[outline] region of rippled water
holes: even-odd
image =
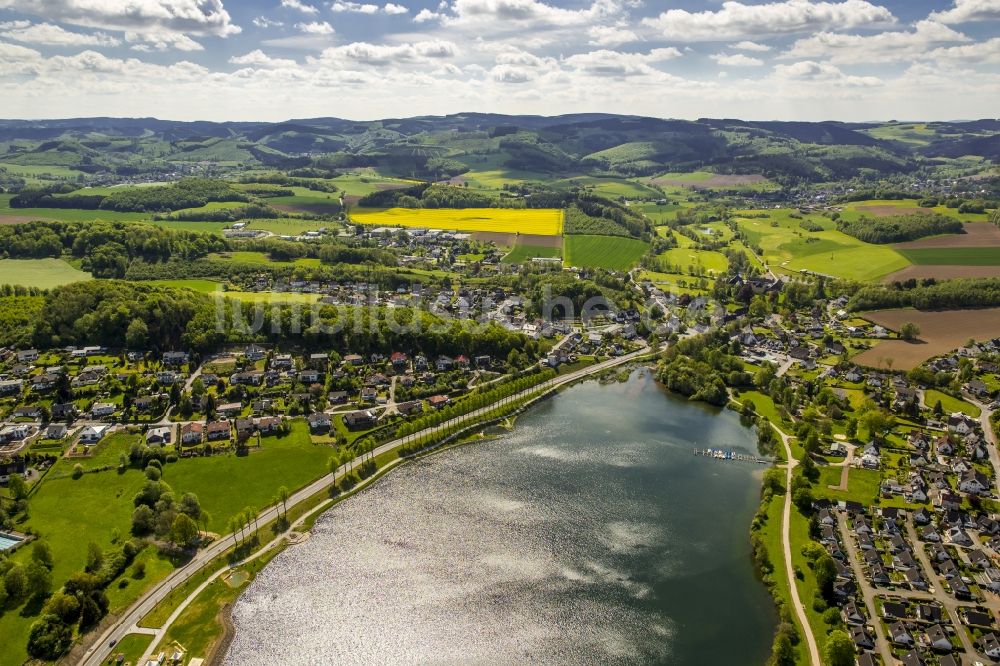
[[[368,490],[330,510],[317,522],[312,539],[277,556],[233,608],[237,632],[225,664],[503,664],[522,663],[585,664],[760,664],[765,660],[775,618],[764,587],[754,579],[749,560],[748,529],[759,491],[759,469],[743,463],[724,463],[691,454],[694,445],[752,448],[754,440],[732,413],[719,413],[666,396],[642,372],[623,385],[579,384],[520,418],[515,432],[498,440],[450,450],[396,470]]]

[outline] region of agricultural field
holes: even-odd
[[[795,213],[788,209],[761,211],[736,212],[736,222],[747,235],[750,242],[761,246],[765,260],[771,269],[789,274],[805,271],[861,281],[874,281],[904,268],[910,264],[905,257],[890,246],[869,244],[835,230],[835,223],[821,216],[809,216],[791,217]],[[824,231],[808,232],[800,226],[804,219],[823,226]]]
[[[702,171],[685,173],[668,173],[648,180],[648,184],[664,187],[681,187],[697,189],[740,190],[768,191],[780,188],[761,174],[719,174]]]
[[[570,235],[565,237],[565,246],[564,263],[569,266],[584,268],[604,268],[610,270],[627,271],[633,267],[649,248],[649,244],[636,239],[608,236]]]
[[[0,259],[0,284],[6,284],[39,287],[45,289],[49,289],[63,285],[93,279],[90,274],[74,267],[62,259],[46,258],[42,259]]]
[[[852,359],[858,364],[873,367],[887,367],[891,364],[893,370],[909,370],[929,359],[962,346],[971,338],[978,341],[992,339],[1000,328],[1000,308],[970,310],[922,311],[910,309],[894,309],[866,313],[863,317],[896,332],[903,324],[911,321],[920,327],[919,343],[912,343],[900,340],[883,340]]]
[[[926,208],[919,207],[919,199],[903,199],[901,200],[867,200],[849,203],[844,205],[840,212],[842,218],[851,221],[864,217],[884,217],[925,213],[935,213],[955,218],[964,222],[985,222],[989,216],[984,213],[959,213],[957,209],[942,205]]]
[[[973,222],[963,224],[964,233],[956,234],[947,234],[896,244],[896,249],[903,250],[915,250],[949,248],[982,248],[987,247],[1000,248],[1000,227],[987,222]]]
[[[352,220],[359,224],[375,226],[400,226],[472,232],[498,232],[553,236],[561,235],[563,228],[563,211],[552,209],[414,209],[395,208],[382,210],[356,210],[351,213]]]
[[[1000,247],[966,247],[962,248],[952,247],[943,247],[941,248],[902,249],[898,251],[914,265],[945,265],[968,266],[1000,266]]]
[[[282,189],[289,189],[295,192],[295,196],[271,197],[266,199],[267,204],[276,209],[284,212],[301,213],[308,213],[320,215],[335,214],[341,212],[340,199],[340,193],[329,193],[311,190],[303,187],[288,187]]]

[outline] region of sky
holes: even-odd
[[[393,0],[0,0],[0,118],[153,117],[182,120],[281,120],[328,116],[362,120],[469,112],[554,115],[589,111],[672,118],[737,118],[757,120],[947,120],[997,117],[1000,106],[1000,0]]]

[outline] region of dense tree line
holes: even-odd
[[[211,210],[197,210],[179,211],[174,213],[153,215],[153,220],[194,221],[233,222],[248,219],[275,219],[281,217],[281,213],[269,205],[255,204],[228,208],[219,208]]]
[[[211,301],[207,296],[189,291],[121,281],[100,280],[66,285],[53,290],[46,296],[32,335],[33,345],[45,348],[69,345],[98,345],[158,350],[173,349],[204,349],[220,342],[224,336],[216,330],[215,316]]]
[[[752,385],[753,377],[744,371],[742,360],[728,349],[728,334],[724,330],[713,333],[681,340],[668,349],[658,366],[656,374],[657,379],[671,390],[695,400],[699,400],[722,407],[729,402],[727,386],[739,387]]]
[[[255,186],[259,184],[264,185],[279,186],[283,188],[292,187],[301,187],[319,192],[332,193],[339,191],[336,185],[321,179],[337,177],[338,174],[325,171],[303,169],[293,171],[288,174],[273,172],[265,174],[258,174],[241,179],[240,182],[248,185]],[[283,189],[289,194],[268,194],[262,193],[258,196],[289,196],[295,194],[291,190]],[[253,188],[243,188],[249,191],[254,192]]]
[[[65,193],[65,187],[24,190],[12,198],[9,205],[13,208],[65,208],[127,212],[164,212],[203,206],[210,202],[249,202],[248,193],[234,189],[230,183],[221,180],[189,178],[164,186],[132,187],[117,188],[110,194],[89,194],[84,189]]]
[[[918,283],[914,280],[890,285],[862,285],[851,298],[850,307],[855,310],[869,310],[889,308],[912,307],[923,310],[987,307],[1000,305],[1000,278],[965,278],[938,282],[931,279]]]
[[[937,214],[914,214],[879,218],[863,217],[853,221],[847,221],[842,218],[837,221],[838,230],[865,242],[879,244],[903,242],[940,234],[955,234],[964,232],[963,223],[955,218]]]
[[[149,225],[99,222],[33,222],[25,224],[0,226],[0,247],[4,258],[25,258],[60,257],[67,253],[82,260],[83,268],[98,277],[123,277],[129,262],[138,259],[150,262],[164,261],[172,257],[189,258],[201,257],[226,247],[226,240],[208,233],[169,230]]]

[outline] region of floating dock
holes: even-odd
[[[694,454],[719,460],[747,462],[758,464],[770,464],[774,461],[768,459],[762,458],[756,456],[735,452],[731,450],[716,449],[710,448],[702,449],[694,448]]]

